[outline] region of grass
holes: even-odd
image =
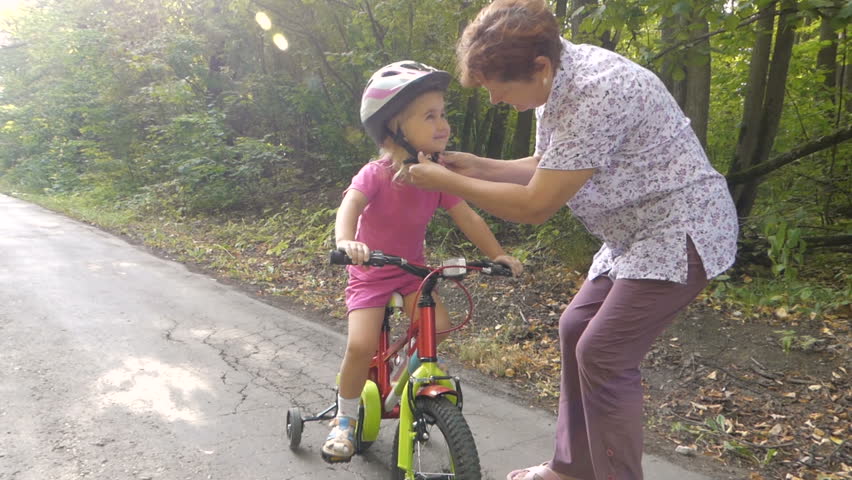
[[[97,200],[86,194],[49,195],[45,194],[20,193],[3,188],[2,191],[27,201],[38,204],[44,207],[91,224],[97,225],[110,231],[122,231],[128,226],[138,221],[139,217],[135,212],[129,209],[117,208],[113,206],[105,207]]]

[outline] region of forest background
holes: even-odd
[[[331,242],[335,209],[348,179],[377,152],[359,125],[358,110],[362,87],[375,69],[394,60],[411,59],[454,72],[454,44],[465,25],[487,2],[478,0],[23,0],[0,5],[0,190],[58,209],[249,286],[260,295],[283,296],[341,317],[341,273],[323,264]],[[848,33],[852,2],[839,0],[558,0],[550,1],[568,39],[613,50],[658,73],[689,117],[713,165],[726,176],[741,219],[740,253],[736,268],[714,281],[697,306],[729,326],[762,328],[759,340],[782,354],[774,374],[758,359],[741,381],[782,380],[794,352],[814,355],[803,360],[829,366],[798,382],[814,396],[776,405],[779,410],[800,403],[818,405],[807,431],[773,420],[772,413],[746,420],[744,406],[706,396],[679,410],[677,400],[663,402],[680,420],[663,422],[672,442],[695,445],[725,462],[738,461],[760,471],[817,479],[849,474],[852,457],[848,411],[852,398],[849,385],[852,219],[852,71]],[[529,274],[515,283],[474,292],[494,308],[465,345],[456,345],[459,360],[495,376],[532,382],[543,404],[554,401],[555,319],[579,284],[598,244],[564,209],[543,226],[512,225],[487,216],[499,239],[528,265]],[[489,103],[486,91],[451,85],[446,99],[453,132],[451,148],[505,160],[529,155],[534,146],[534,115]],[[444,216],[429,228],[431,258],[475,252]],[[760,392],[790,399],[783,387]],[[672,351],[660,344],[663,358]]]

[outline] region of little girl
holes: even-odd
[[[422,190],[410,184],[407,178],[408,164],[417,160],[418,152],[428,155],[444,151],[450,137],[450,128],[444,110],[444,94],[451,78],[448,73],[411,61],[402,61],[385,66],[372,75],[362,96],[360,116],[367,133],[381,149],[380,158],[365,165],[353,179],[346,191],[336,217],[336,247],[344,250],[356,265],[368,260],[370,250],[379,250],[405,258],[411,262],[425,263],[423,249],[427,225],[438,207],[445,209],[462,232],[490,259],[508,265],[516,276],[522,272],[521,262],[506,254],[483,219],[460,198],[443,193]],[[400,292],[405,298],[405,310],[410,312],[421,278],[394,268],[369,268],[355,265],[348,267],[349,281],[345,292],[348,312],[348,337],[346,350],[340,370],[337,417],[332,421],[333,428],[322,448],[322,456],[327,461],[348,461],[354,453],[354,434],[361,392],[367,378],[370,362],[376,350],[385,306],[394,291]],[[446,309],[436,296],[436,323],[439,331],[449,328],[450,322]]]

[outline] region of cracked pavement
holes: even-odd
[[[394,422],[384,422],[378,442],[365,455],[347,464],[331,466],[321,461],[318,449],[329,427],[316,422],[306,423],[300,450],[290,451],[284,431],[286,409],[298,405],[306,415],[318,413],[333,401],[335,376],[346,340],[342,334],[262,302],[206,276],[193,273],[179,263],[161,259],[114,236],[23,201],[0,195],[0,480],[95,479],[116,480],[193,479],[387,479]],[[483,387],[465,384],[465,413],[475,435],[486,479],[501,479],[510,470],[549,459],[555,418],[548,413],[518,405]],[[689,480],[707,479],[653,457],[647,457],[646,478]]]

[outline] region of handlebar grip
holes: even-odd
[[[491,270],[493,275],[512,277],[513,273],[511,269],[507,266],[496,262],[492,264]]]
[[[351,265],[352,261],[350,257],[342,250],[331,250],[329,258],[330,264],[335,265]]]

